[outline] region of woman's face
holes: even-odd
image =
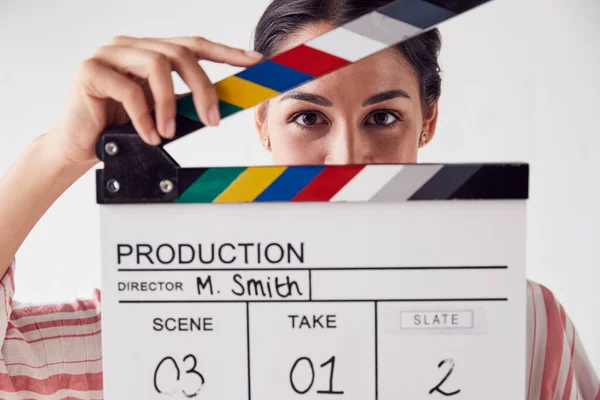
[[[255,112],[257,128],[261,142],[272,152],[273,162],[278,165],[325,164],[412,163],[417,162],[417,149],[430,141],[434,134],[437,117],[437,104],[431,107],[427,116],[423,115],[418,83],[412,68],[396,49],[388,49],[357,63],[299,87],[257,107]],[[313,26],[299,33],[285,42],[281,51],[291,48],[334,27],[323,24]]]

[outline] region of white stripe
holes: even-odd
[[[333,55],[349,61],[354,62],[389,47],[385,44],[380,42],[342,28],[337,28],[305,43],[305,45]]]
[[[377,12],[373,12],[365,15],[345,25],[344,28],[378,41],[390,46],[408,38],[416,36],[424,30],[407,23]]]
[[[600,387],[600,382],[598,379],[588,358],[582,343],[578,335],[576,335],[575,344],[575,349],[573,361],[574,365],[574,373],[580,394],[579,398],[582,400],[595,400],[594,396],[596,396]]]
[[[80,375],[88,373],[97,373],[102,372],[102,360],[98,360],[96,361],[86,361],[78,363],[66,364],[63,363],[59,364],[51,365],[41,368],[32,368],[25,365],[16,365],[8,366],[9,376],[28,376],[37,379],[46,379],[52,375],[67,374]]]
[[[12,287],[10,277],[7,271],[4,275],[0,281],[3,285],[0,285],[0,347],[4,340],[6,331],[10,318],[12,312],[11,305],[10,301],[14,294],[14,288]],[[14,259],[9,266],[9,270],[11,267],[14,274]],[[14,308],[14,302],[13,305]]]
[[[92,333],[101,330],[101,321],[98,321],[92,324],[88,324],[71,326],[56,326],[30,331],[23,334],[16,330],[12,330],[5,338],[21,338],[30,341],[54,336],[77,335]]]
[[[357,201],[368,201],[386,185],[392,178],[398,174],[403,167],[402,165],[369,165],[364,168],[329,201],[334,202]]]
[[[80,391],[65,389],[57,392],[51,396],[44,396],[43,399],[48,400],[58,400],[70,397],[85,400],[98,400],[103,398],[103,391]],[[11,392],[7,392],[0,390],[0,399],[22,400],[27,399],[37,399],[41,398],[39,393],[28,391],[22,391],[15,393]]]
[[[569,367],[572,368],[573,364],[572,362],[571,353],[573,353],[572,344],[574,345],[574,328],[573,324],[568,315],[566,315],[566,328],[565,326],[566,331],[565,335],[567,344],[569,348],[569,356],[570,358]],[[574,389],[576,386],[575,376],[574,375],[575,371],[573,369],[573,375],[571,387],[569,393],[569,398],[575,398],[576,394],[576,390]]]
[[[572,384],[570,393],[569,400],[578,400],[578,394],[577,383],[574,378],[573,380],[573,384]]]
[[[526,364],[526,374],[527,384],[530,380],[530,376],[532,361],[532,356],[534,337],[534,326],[533,287],[533,283],[528,281],[527,290],[527,317],[526,340],[526,347],[527,351]]]
[[[569,370],[571,363],[571,354],[570,343],[567,339],[568,335],[566,330],[563,339],[563,349],[561,358],[560,367],[557,378],[554,394],[554,400],[561,400],[564,393]],[[560,307],[559,310],[560,313]]]
[[[532,301],[535,301],[536,315],[536,322],[535,326],[536,330],[535,347],[530,350],[534,353],[533,363],[533,367],[531,379],[531,386],[529,389],[529,400],[539,400],[540,398],[545,358],[547,335],[547,315],[543,295],[540,286],[532,281],[532,286],[533,290],[532,295]],[[533,312],[533,308],[531,308],[531,312]],[[527,357],[531,357],[530,353]]]
[[[51,321],[62,320],[72,320],[90,318],[97,316],[100,312],[100,306],[94,309],[74,311],[61,312],[55,313],[50,313],[41,315],[33,316],[25,316],[15,320],[11,320],[12,324],[16,327],[20,327],[31,324],[36,323]]]

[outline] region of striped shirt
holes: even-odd
[[[0,365],[0,399],[102,399],[102,372],[100,292],[96,290],[94,298],[71,303],[36,306],[24,306],[13,301],[14,287],[14,261],[0,283],[0,343],[2,343]],[[527,400],[600,400],[600,384],[571,321],[562,306],[548,289],[536,283],[528,282],[527,353]]]

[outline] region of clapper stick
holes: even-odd
[[[397,0],[377,10],[367,13],[348,23],[220,81],[215,84],[222,118],[226,118],[241,111],[255,106],[282,93],[359,61],[416,36],[451,18],[462,14],[491,0]],[[218,198],[223,199],[220,192],[213,196],[186,193],[208,169],[200,168],[183,168],[164,150],[163,146],[204,127],[197,114],[192,99],[192,95],[188,94],[177,101],[176,132],[174,139],[164,139],[161,145],[155,147],[144,144],[131,123],[109,129],[103,133],[96,145],[97,156],[105,163],[104,169],[97,170],[97,203],[167,202],[184,201],[191,196],[195,202],[202,200],[210,202]],[[212,169],[212,173],[223,175],[224,189],[246,169]],[[299,181],[309,185],[321,170],[296,167]],[[264,179],[273,181],[284,172],[264,166],[262,171],[253,168]],[[352,166],[343,170],[338,168],[335,176],[344,182],[340,189],[353,177]],[[278,197],[263,196],[264,201],[277,201]],[[479,170],[477,166],[469,169],[465,176],[473,175],[472,169]],[[304,201],[314,200],[309,196],[305,196]],[[364,167],[355,165],[354,170]],[[417,194],[417,190],[408,196]]]

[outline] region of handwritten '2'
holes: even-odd
[[[442,361],[438,364],[438,368],[441,368],[444,364],[449,363],[449,368],[447,373],[441,381],[433,388],[429,392],[429,394],[434,394],[432,393],[437,392],[445,396],[454,396],[462,391],[459,389],[452,392],[446,392],[441,388],[442,386],[453,372],[455,366],[454,361],[450,359],[447,359]]]

